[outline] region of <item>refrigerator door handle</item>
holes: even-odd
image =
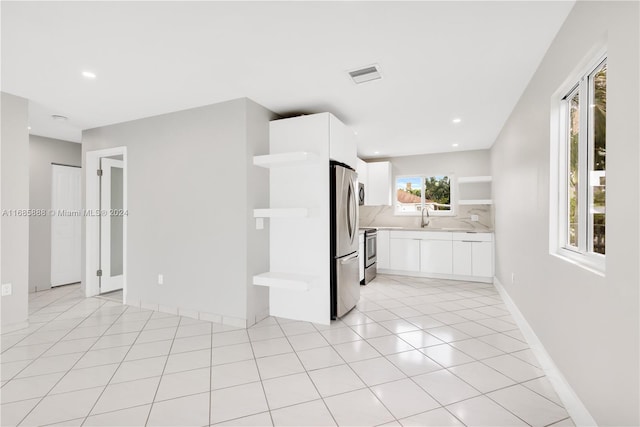
[[[354,212],[352,208],[352,205],[355,201],[352,184],[350,180],[348,187],[347,194],[347,223],[349,236],[352,243],[354,238],[355,232],[355,228],[353,224],[354,220]]]
[[[357,252],[353,254],[341,259],[340,262],[342,264],[348,264],[359,258],[359,254]]]
[[[356,183],[354,178],[350,177],[348,197],[348,208],[349,216],[348,216],[350,232],[350,241],[352,245],[355,241],[357,226],[357,202],[355,189]]]

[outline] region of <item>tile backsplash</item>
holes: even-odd
[[[429,228],[455,228],[466,229],[476,231],[493,231],[494,226],[493,217],[493,205],[459,205],[455,216],[431,216]],[[394,215],[394,206],[359,206],[359,217],[360,227],[393,227],[420,228],[421,216],[406,216]],[[471,215],[478,215],[479,220],[477,222],[471,221]]]

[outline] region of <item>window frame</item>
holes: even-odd
[[[592,108],[594,93],[591,89],[593,77],[607,64],[607,52],[602,48],[598,55],[593,56],[562,88],[558,90],[552,99],[551,117],[552,143],[551,151],[550,210],[550,253],[598,274],[604,276],[606,264],[606,255],[593,252],[593,219],[589,212],[593,199],[589,178],[594,164],[593,150],[594,146],[594,129]],[[576,207],[578,211],[577,246],[569,245],[569,226],[568,222],[569,212],[568,179],[570,148],[570,101],[577,92],[579,96],[578,177],[578,202]]]
[[[397,195],[397,183],[398,179],[407,178],[419,178],[421,182],[421,209],[424,209],[425,203],[425,179],[430,177],[445,176],[449,178],[450,198],[450,203],[451,209],[447,211],[441,211],[429,210],[429,216],[433,217],[438,216],[456,216],[456,206],[457,202],[455,185],[454,174],[446,173],[432,173],[428,174],[406,174],[394,176],[393,181],[393,200],[394,216],[421,216],[421,211],[411,212],[402,212],[397,209],[398,200]]]

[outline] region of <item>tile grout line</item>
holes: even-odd
[[[213,330],[213,326],[211,326],[211,331],[210,335],[211,341],[209,359],[209,388],[208,393],[209,391],[208,408],[208,425],[211,426],[212,424],[212,415],[213,383],[213,337],[214,333]]]
[[[279,327],[284,337],[291,348],[302,368],[303,368],[307,378],[313,386],[315,390],[327,411],[336,425],[337,426],[339,425],[334,415],[331,411],[326,402],[323,395],[319,391],[317,386],[311,377],[307,369],[302,362],[297,352],[293,346],[290,340],[278,318],[276,318],[276,323]],[[309,403],[307,402],[303,402],[298,404]],[[326,341],[324,337],[322,338]],[[281,407],[277,409],[282,409]],[[272,420],[273,423],[273,417]]]
[[[446,294],[446,290],[443,290],[442,285],[434,286],[430,286],[425,288],[421,288],[419,283],[412,284],[401,283],[398,279],[397,281],[398,285],[393,286],[401,286],[407,290],[397,289],[391,289],[392,292],[379,292],[375,291],[370,294],[374,299],[367,298],[367,295],[363,295],[363,300],[374,302],[383,300],[382,295],[389,300],[397,301],[398,305],[387,308],[390,305],[385,306],[379,305],[380,308],[375,310],[370,310],[370,312],[379,311],[382,313],[383,310],[397,318],[396,320],[408,322],[416,326],[417,327],[416,331],[420,331],[424,333],[429,333],[429,328],[425,329],[420,326],[413,323],[410,319],[414,317],[422,317],[433,318],[435,322],[439,316],[434,317],[433,315],[443,314],[443,316],[448,313],[454,314],[465,319],[464,321],[457,321],[453,323],[448,323],[452,319],[448,319],[447,323],[442,322],[444,327],[449,327],[469,336],[463,339],[458,339],[451,341],[443,341],[441,345],[447,344],[451,347],[470,357],[472,361],[457,365],[445,367],[438,370],[446,370],[461,381],[474,389],[476,388],[450,370],[459,366],[463,366],[470,363],[479,362],[493,371],[505,376],[513,381],[508,375],[504,374],[497,369],[485,363],[485,360],[509,355],[518,361],[537,369],[541,369],[539,367],[534,365],[527,360],[526,360],[525,356],[519,357],[514,354],[523,352],[531,348],[528,344],[520,339],[507,333],[508,332],[514,332],[514,336],[518,330],[517,325],[514,329],[502,330],[503,331],[496,330],[479,322],[478,320],[484,321],[486,319],[488,320],[495,319],[501,322],[510,323],[508,320],[508,314],[504,315],[492,310],[486,310],[492,313],[489,315],[481,311],[475,310],[478,309],[488,308],[504,304],[501,302],[490,303],[487,299],[495,301],[495,298],[490,297],[496,293],[487,293],[474,298],[470,296],[459,295],[458,292],[467,292],[466,288],[458,285],[457,290],[452,291],[458,298],[448,298],[438,302],[424,302],[421,300],[415,304],[411,305],[409,304],[408,300],[415,296],[412,290],[427,290],[436,289],[440,292],[432,292],[426,293],[422,292],[418,294],[424,296]],[[359,360],[352,362],[346,362],[344,358],[337,352],[335,346],[341,344],[346,344],[353,341],[347,341],[343,343],[335,343],[327,342],[324,334],[332,330],[346,328],[356,335],[361,338],[355,341],[363,341],[369,345],[371,345],[370,340],[377,337],[366,338],[359,333],[356,329],[356,327],[366,324],[375,325],[390,333],[385,337],[394,337],[401,340],[404,342],[408,342],[398,335],[403,332],[395,332],[396,329],[390,329],[389,325],[385,325],[382,323],[387,321],[382,319],[378,320],[373,319],[365,312],[357,310],[364,318],[372,321],[369,323],[351,323],[341,322],[338,328],[324,328],[320,329],[314,325],[314,332],[301,332],[290,334],[284,333],[286,323],[281,322],[278,318],[273,317],[274,325],[278,326],[280,331],[283,333],[283,337],[288,343],[300,363],[302,362],[297,350],[295,350],[291,344],[290,338],[296,336],[313,333],[317,333],[320,334],[327,345],[319,347],[312,347],[303,351],[312,350],[317,348],[328,347],[332,349],[344,363],[340,365],[344,365],[348,366],[355,376],[363,383],[364,387],[346,392],[333,395],[326,397],[332,397],[352,392],[353,391],[368,389],[372,392],[372,387],[374,387],[402,380],[402,378],[389,381],[373,386],[368,386],[352,368],[351,363],[361,362]],[[501,354],[482,359],[477,358],[454,346],[454,343],[467,340],[474,340],[495,349]],[[508,409],[492,399],[488,394],[491,393],[519,385],[523,387],[527,390],[543,398],[556,406],[561,408],[563,407],[550,399],[525,385],[525,383],[536,379],[545,378],[547,377],[543,374],[539,376],[520,381],[516,381],[512,384],[493,390],[491,390],[485,393],[478,390],[480,396],[485,396],[501,408],[517,417],[517,416]],[[467,307],[463,304],[458,305],[465,307],[459,309],[453,305],[446,308],[439,307],[442,310],[436,313],[427,314],[420,310],[414,308],[414,306],[431,304],[437,306],[436,304],[441,304],[444,306],[451,302],[480,299],[478,298],[483,298],[482,306],[478,307]],[[506,351],[482,340],[481,338],[490,335],[498,335],[521,342],[527,346],[525,348],[513,351]],[[469,334],[463,330],[456,328],[456,324],[467,323],[481,326],[494,331],[494,333],[481,335]],[[214,348],[213,335],[214,333],[211,329],[211,340],[210,349],[211,355],[209,363],[209,394],[210,398],[209,403],[209,422],[211,422],[211,401],[213,380],[212,376],[213,362],[213,354]],[[68,328],[62,329],[67,332],[49,347],[20,371],[21,373],[28,366],[35,361],[45,359],[41,356],[48,351],[54,346],[60,342],[63,342],[63,338],[67,337],[72,331],[80,327],[84,321],[83,320],[69,329]],[[57,313],[55,317],[48,321],[44,322],[36,329],[35,329],[22,339],[24,339],[33,334],[38,332],[42,328],[51,322],[66,314],[85,299],[74,303],[64,309],[64,311]],[[252,343],[267,340],[274,338],[269,338],[257,340],[251,340],[249,337],[249,343],[252,349],[253,359],[255,365],[258,372],[258,376],[263,388],[263,394],[266,400],[266,390],[265,392],[262,376],[257,365],[257,361],[265,357],[276,356],[277,354],[257,358]],[[120,362],[118,368],[114,373],[119,369],[135,344],[140,344],[138,341],[148,323],[152,320],[153,314],[147,318],[143,327],[139,330],[133,343],[128,345],[129,349],[122,360]],[[305,372],[312,383],[317,393],[323,401],[327,410],[335,422],[335,417],[328,407],[323,396],[319,392],[317,387],[310,377],[310,372],[317,370],[330,368],[332,366],[310,370],[309,370],[302,364]],[[66,306],[67,305],[66,300],[74,301],[77,297],[73,295],[75,291],[71,291],[60,297],[46,305],[49,306],[57,301]],[[169,353],[165,362],[156,391],[151,407],[155,404],[158,391],[166,370],[166,367],[168,363],[168,358],[171,354]],[[473,317],[469,318],[462,314],[456,313],[464,310],[472,310],[487,317],[479,318]],[[51,392],[57,385],[77,364],[82,357],[69,369],[68,369],[48,393],[36,404],[37,407],[44,398],[51,395]],[[394,354],[403,353],[401,352],[386,354],[381,354],[377,347],[372,346],[376,353],[380,354],[385,360],[389,362],[397,368],[399,368],[387,358]],[[419,316],[404,317],[405,315],[396,314],[396,312],[403,312],[408,314],[412,314],[412,312],[405,309],[411,309],[423,314]],[[93,348],[109,329],[108,327],[101,335],[97,336],[96,342],[95,342],[83,353],[85,354]],[[126,310],[120,312],[120,314],[114,318],[110,325],[111,327],[121,319],[127,312]],[[421,352],[424,356],[430,360],[433,360],[421,351],[432,346],[417,348],[408,343],[412,349],[406,351],[411,351],[416,350]],[[400,370],[402,373],[428,395],[432,397],[429,392],[425,390],[418,384],[413,381],[413,377],[407,375]],[[176,326],[176,330],[171,345],[170,352],[177,337],[179,326]],[[85,320],[90,317],[106,305],[104,304],[95,309],[93,313],[84,318]],[[433,400],[449,413],[451,413],[446,406],[443,405],[435,399]],[[162,401],[166,401],[202,393],[196,393],[183,396],[179,396],[171,399],[166,399]],[[451,405],[478,397],[479,396],[475,396],[473,397],[448,404]],[[113,374],[107,385],[103,386],[103,393],[114,378]],[[289,405],[277,409],[281,409],[301,404],[306,402],[303,402]],[[202,351],[197,349],[179,353],[182,354],[195,352],[197,351]],[[160,356],[148,356],[137,360],[141,360],[158,357]],[[271,420],[273,424],[272,410],[268,409]],[[195,370],[200,368],[182,370],[177,372],[183,372]],[[300,373],[296,373],[273,378],[279,378],[291,375],[297,375]],[[126,408],[121,408],[113,411],[107,411],[107,413],[119,411]],[[159,342],[165,340],[155,340],[153,341],[148,341],[147,343]],[[126,334],[124,333],[112,334],[114,336],[120,336]],[[389,411],[389,412],[397,422],[398,420],[394,414]],[[203,336],[206,334],[197,334],[189,337]],[[123,346],[116,346],[114,347],[105,347],[105,349],[110,348],[114,348],[125,347]],[[151,408],[147,416],[147,422],[150,418]],[[570,419],[570,417],[566,417],[560,420],[555,421],[556,423],[565,419]],[[481,289],[488,292],[489,288],[488,286]],[[85,418],[84,423],[89,418],[91,411]],[[228,362],[219,365],[222,366],[235,362]],[[95,338],[93,337],[88,337],[84,338],[79,338],[78,340],[89,338]],[[408,418],[420,414],[409,415]],[[383,402],[379,402],[387,409]],[[438,367],[441,364],[434,362]],[[374,359],[372,358],[368,359],[364,359],[361,361]],[[92,408],[93,409],[97,403],[97,400]],[[272,326],[267,324],[261,326]],[[157,328],[155,330],[164,329],[162,328]],[[468,313],[472,316],[472,311]],[[267,407],[269,407],[268,400],[267,401]],[[99,401],[102,395],[102,394],[98,398]],[[44,306],[38,310],[44,309]],[[66,353],[70,355],[75,353]],[[24,377],[28,379],[33,377]],[[238,417],[241,418],[247,417],[246,416]],[[144,405],[135,405],[138,406],[146,406]],[[496,326],[500,326],[499,322]],[[65,340],[69,342],[73,340]],[[97,365],[101,367],[105,365]],[[40,374],[44,376],[48,374]],[[149,379],[153,377],[145,377]],[[80,390],[72,390],[71,392]],[[405,292],[407,293],[401,293],[400,291]],[[229,346],[235,344],[228,344]],[[13,346],[6,349],[13,348]],[[47,296],[43,295],[42,298]],[[286,352],[281,354],[287,354]],[[9,382],[8,380],[5,384]],[[452,413],[451,415],[455,417]]]
[[[118,345],[109,347],[106,347],[94,350],[90,349],[86,351],[96,351],[107,350],[117,348],[129,347],[133,345],[133,344]],[[77,370],[91,369],[97,367],[107,366],[109,365],[116,364],[119,362],[114,362],[110,363],[106,363],[80,368]],[[143,357],[138,359],[131,359],[125,362],[131,362],[157,358],[163,355],[158,355],[154,356]],[[174,353],[174,355],[179,355],[201,351],[207,349],[195,349],[190,351],[178,352]],[[136,343],[137,344],[151,344],[165,341],[169,341],[171,339],[165,339],[163,340],[158,340],[146,342]],[[189,368],[191,369],[186,369],[169,373],[170,374],[185,372],[201,369],[204,368]],[[237,361],[233,362],[226,362],[217,364],[214,366],[222,366],[237,363]],[[32,378],[40,376],[51,375],[46,373],[26,377],[22,377],[19,379],[26,378]],[[190,336],[184,338],[191,338],[195,337],[204,336],[208,334],[200,334],[198,335]],[[215,347],[213,348],[220,348],[228,346],[243,344],[241,343],[237,344],[231,344],[223,346]],[[118,384],[136,380],[128,380],[126,381],[122,381],[114,384]],[[154,378],[153,374],[152,376],[141,378],[139,379],[143,379]],[[76,352],[74,353],[66,353],[61,355],[81,353],[82,352]],[[115,336],[116,334],[111,335],[105,335],[101,337]],[[269,356],[262,356],[257,359],[263,358]],[[29,400],[30,399],[22,399],[18,401]],[[57,357],[55,356],[49,356],[44,358],[53,357]],[[58,394],[63,394],[67,392],[62,393],[55,393]],[[228,388],[229,387],[224,387],[220,389]],[[15,363],[13,362],[6,362],[9,363]],[[92,386],[87,388],[93,388]]]
[[[21,342],[25,339],[37,332],[50,322],[55,321],[59,317],[68,311],[69,309],[74,307],[85,300],[80,300],[71,307],[61,312],[57,313],[57,316],[56,316],[50,320],[43,322],[37,322],[42,324],[36,329],[29,333],[24,337],[20,340],[1,352],[3,354],[7,351],[17,346]],[[60,297],[45,306],[41,307],[40,309],[33,313],[28,315],[28,319],[39,311],[52,304],[64,298],[74,292],[68,292],[67,294]],[[14,333],[19,331],[13,331]]]
[[[388,358],[390,355],[402,353],[401,351],[397,353],[392,353],[388,355],[383,355],[384,358],[391,363],[407,377],[406,379],[408,379],[437,403],[443,409],[452,415],[456,419],[466,426],[462,421],[447,409],[445,405],[444,405],[430,393],[414,380],[414,376],[407,375],[404,371],[398,367],[391,361]],[[419,349],[408,343],[410,345],[414,348],[414,350],[418,351],[423,354],[426,358],[442,368],[441,370],[446,370],[446,368],[436,361],[432,359],[427,355],[423,353]],[[432,409],[408,416],[402,418],[406,418],[418,415],[422,413],[427,412],[434,410],[439,408],[432,408]],[[405,342],[396,332],[390,331],[392,335],[401,340]],[[379,384],[378,385],[388,384],[393,382],[400,381],[398,380],[394,380]],[[400,420],[395,417],[396,421],[400,423]],[[419,330],[426,332],[420,328]],[[412,349],[407,351],[413,351]],[[437,372],[438,370],[431,372]],[[384,328],[381,324],[380,326]],[[367,338],[362,338],[365,339]]]
[[[104,388],[84,418],[84,420],[81,425],[85,424],[106,390],[122,365],[125,361],[127,356],[135,345],[137,340],[144,329],[153,316],[153,311],[150,311],[150,315],[134,340],[129,346],[129,348],[122,358],[118,363],[118,367],[116,368],[106,384],[102,387]],[[123,311],[121,316],[118,317],[119,320],[126,312],[131,310],[133,313],[132,307],[134,306],[130,306],[123,304],[123,307],[127,307]],[[139,309],[139,312],[142,312],[142,309]]]
[[[183,317],[178,315],[178,319],[179,318],[175,333],[168,351],[166,359],[163,368],[162,372],[159,378],[158,385],[156,386],[156,390],[152,399],[150,409],[148,414],[144,425],[147,426],[152,412],[154,404],[164,376],[164,372],[168,363],[169,358],[171,354],[171,351],[175,342],[178,331],[182,322]]]
[[[45,398],[49,396],[50,392],[54,389],[79,361],[89,350],[86,350],[83,354],[62,376],[49,389],[40,399],[34,406],[20,421],[17,425],[19,425],[26,420],[26,419],[42,402]],[[55,346],[57,344],[63,340],[61,339],[68,335],[78,327],[78,324],[72,328],[55,343],[46,350],[45,349],[45,353]],[[85,317],[85,320],[95,313],[99,311],[106,303],[102,303],[90,314]],[[43,353],[35,359],[22,370],[20,372],[27,368],[37,360],[40,360]],[[82,299],[79,303],[72,306],[74,307],[82,302],[87,301]],[[69,353],[72,354],[77,354],[75,353]],[[66,313],[66,311],[62,313]]]
[[[379,398],[366,381],[364,381],[360,375],[355,371],[351,365],[351,363],[361,362],[367,360],[377,359],[377,356],[372,358],[365,359],[359,360],[352,362],[347,362],[341,354],[335,349],[334,344],[327,340],[330,346],[333,350],[345,363],[345,364],[353,373],[364,385],[365,387],[359,390],[367,389],[384,408],[390,414],[394,421],[399,422],[397,418],[384,402],[379,399]],[[361,340],[363,341],[373,348],[381,357],[387,360],[385,356],[377,349],[369,344],[366,339],[363,338],[356,332],[352,330],[356,335],[360,336]],[[405,373],[396,367],[404,376],[408,378]],[[350,342],[355,342],[353,341],[350,341],[343,343],[340,343],[343,344]],[[399,381],[397,379],[389,382]],[[315,324],[312,324],[313,326],[317,328]],[[318,330],[321,334],[322,335],[321,331]],[[357,391],[356,389],[352,391]],[[330,410],[331,415],[333,415]],[[382,385],[378,384],[376,385]]]
[[[82,317],[78,317],[84,319],[79,323],[71,328],[56,341],[51,342],[47,343],[48,342],[33,345],[43,345],[50,344],[49,347],[32,360],[23,368],[14,375],[9,381],[16,379],[16,376],[32,365],[34,362],[42,358],[43,355],[50,350],[59,343],[62,342],[65,337],[78,328],[79,324],[80,324],[100,309],[104,304],[104,303],[99,306],[92,312],[83,318]],[[77,303],[73,305],[70,309],[80,304],[86,300],[82,300]],[[61,316],[69,310],[60,313]],[[27,347],[30,345],[28,344],[23,347]],[[49,357],[55,357],[56,355]],[[67,353],[70,354],[75,354],[73,353]],[[30,360],[28,359],[22,359],[25,360]]]
[[[461,366],[472,363],[478,362],[482,363],[482,361],[472,356],[465,353],[461,350],[457,350],[462,352],[474,360],[471,362],[455,365],[449,367],[445,367],[434,361],[437,365],[442,366],[443,369],[450,373],[458,378],[466,384],[471,387],[475,390],[479,392],[480,394],[479,396],[475,396],[465,399],[459,400],[461,401],[451,402],[449,405],[455,404],[481,396],[485,396],[491,400],[492,401],[493,401],[504,409],[511,413],[515,416],[520,419],[527,424],[526,421],[523,420],[507,408],[501,405],[496,401],[489,396],[487,396],[488,393],[492,393],[496,391],[504,389],[515,386],[516,385],[520,385],[523,383],[514,380],[501,372],[490,366],[483,363],[483,365],[484,365],[493,370],[515,382],[514,384],[510,384],[510,385],[486,392],[486,393],[479,390],[471,384],[448,369],[459,366]],[[437,402],[443,408],[449,412],[453,416],[457,419],[457,418],[454,414],[450,412],[446,406],[441,404],[439,401],[426,390],[413,380],[413,377],[409,376],[407,377],[419,387]],[[389,330],[393,335],[405,342],[396,332]],[[462,341],[470,338],[467,338],[466,339],[447,342],[443,343],[446,344],[451,345],[452,342],[461,341]],[[380,324],[374,320],[373,324],[374,323],[376,323],[380,326],[388,330],[385,326]],[[384,383],[378,385],[386,384],[397,381],[398,380],[395,380]],[[503,352],[505,354],[498,356],[494,356],[497,357],[501,357],[505,355],[511,353]],[[424,329],[420,328],[421,331],[428,333],[428,331]],[[525,381],[530,381],[534,379],[541,378],[539,377],[529,379]],[[414,346],[414,348],[422,353],[421,348],[415,348]],[[384,358],[388,360],[386,356],[389,356],[384,354]],[[477,337],[469,337],[473,339],[477,339]],[[428,357],[425,353],[425,357],[429,358],[431,361],[432,359]],[[367,339],[363,337],[362,336],[363,340],[367,341]],[[394,354],[403,353],[401,352],[397,352],[399,353],[391,353]],[[556,402],[550,402],[553,403],[557,406]],[[502,333],[498,331],[495,332],[503,334]],[[531,390],[531,391],[535,393],[535,390]],[[352,330],[351,325],[348,325]],[[409,321],[406,319],[401,319],[407,321]],[[356,333],[357,335],[357,331],[353,331]],[[500,349],[496,349],[501,351],[503,351]],[[487,343],[486,343],[484,344],[491,345]],[[522,361],[526,363],[528,362],[524,361]],[[516,350],[519,351],[523,351],[521,350]],[[423,348],[427,348],[429,347],[425,347]],[[534,365],[528,364],[532,366]],[[525,386],[527,389],[529,388]],[[446,325],[449,326],[451,325]],[[440,345],[442,344],[437,344]]]
[[[457,420],[461,422],[462,424],[466,426],[467,425],[454,414],[434,396],[426,390],[419,384],[414,380],[414,376],[410,376],[406,374],[403,372],[410,381],[414,384],[421,390],[424,392],[431,398],[439,405],[441,409],[443,409]],[[427,355],[422,352],[419,348],[415,348],[413,345],[408,343],[410,345],[416,350],[423,354],[426,358],[430,360],[438,366],[440,366],[442,369],[439,370],[448,370],[447,368],[443,366],[439,363],[432,359]],[[416,414],[410,415],[408,417],[404,417],[402,418],[406,418],[418,415],[422,413],[429,412],[439,408],[434,408],[427,411],[424,411]],[[401,337],[399,337],[397,333],[393,331],[389,331],[392,335],[405,342]],[[375,323],[384,328],[388,330],[384,325],[380,325],[379,323],[374,320],[374,324]],[[397,381],[399,380],[394,380],[386,383],[378,384],[379,385],[386,384]],[[427,331],[421,328],[417,330],[419,330],[428,333]],[[399,423],[401,424],[399,420],[394,416],[395,420]],[[387,355],[384,355],[385,360],[388,360]],[[458,403],[460,402],[453,402],[450,404]],[[401,369],[396,366],[396,368],[402,371]],[[363,337],[363,338],[366,342],[367,339]],[[437,372],[438,370],[436,371],[431,371],[433,372]],[[478,396],[475,396],[471,398],[474,398]],[[466,399],[464,399],[460,401],[464,401]],[[390,361],[390,363],[392,363],[393,364],[394,363]],[[397,353],[392,353],[395,354],[399,354]],[[477,391],[481,393],[479,390]],[[402,319],[405,320],[406,322],[406,319]],[[475,387],[471,387],[474,388],[475,390]]]
[[[265,387],[264,386],[264,382],[262,378],[262,374],[260,372],[259,366],[258,366],[254,348],[249,332],[249,328],[247,328],[247,336],[249,340],[249,344],[253,355],[253,359],[255,366],[256,364],[256,369],[262,390],[265,401],[271,422],[272,426],[275,425],[273,420],[273,416],[271,412],[271,407],[268,400]],[[277,325],[277,319],[276,322]],[[242,418],[244,417],[239,417]]]
[[[455,404],[476,398],[480,396],[485,396],[487,398],[501,407],[508,412],[515,416],[526,424],[531,425],[528,423],[510,410],[502,405],[498,402],[491,398],[488,394],[497,391],[515,386],[520,385],[537,394],[535,390],[531,390],[527,387],[522,384],[524,382],[543,377],[545,377],[545,375],[520,382],[516,381],[494,368],[490,366],[483,363],[483,361],[472,356],[467,354],[467,356],[471,357],[475,361],[449,367],[442,367],[446,370],[472,388],[481,394],[478,396],[475,396],[455,402],[452,402],[446,406]],[[515,383],[498,389],[487,392],[486,393],[479,390],[475,387],[462,378],[455,374],[456,373],[449,370],[449,369],[457,366],[461,366],[475,362],[479,362],[491,369],[506,377],[515,382]],[[432,397],[437,402],[440,404],[440,402],[432,396],[418,384],[413,381],[413,377],[409,377],[414,383]],[[505,355],[512,355],[510,354],[523,350],[517,350],[513,352],[502,352],[505,354],[498,356],[494,357],[501,357]],[[441,404],[441,407],[448,411],[452,415],[457,419],[454,414],[449,411],[447,407]],[[444,343],[451,345],[451,342],[462,341],[464,340],[457,340]],[[525,363],[529,364],[529,365],[539,369],[539,368],[532,365],[527,362],[522,360],[518,358],[520,360]],[[503,335],[507,335],[502,332],[498,331],[495,332]],[[549,399],[546,399],[557,406],[557,404]],[[422,332],[429,332],[421,328]],[[562,420],[557,420],[553,422],[556,423]],[[395,335],[397,336],[397,333],[390,331]],[[446,325],[452,327],[456,328],[451,325]],[[470,337],[472,338],[479,339],[476,337]],[[383,324],[379,326],[385,327]],[[486,344],[491,346],[491,344],[485,343]],[[497,348],[497,350],[503,351],[502,350]],[[541,397],[546,398],[545,395]],[[564,410],[566,408],[560,407]],[[486,327],[485,325],[479,324],[481,325]],[[416,349],[419,351],[421,349]],[[461,349],[460,351],[464,353]],[[427,357],[429,355],[424,355]],[[397,337],[401,339],[401,337]],[[510,337],[514,339],[516,338]],[[479,340],[483,342],[485,341]],[[407,319],[402,319],[405,320]],[[515,330],[518,328],[514,329]],[[527,344],[529,343],[524,343]],[[424,347],[427,348],[429,347]],[[531,347],[526,347],[529,348]]]

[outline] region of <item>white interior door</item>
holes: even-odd
[[[100,293],[109,292],[123,288],[124,276],[124,217],[126,213],[126,201],[124,196],[123,161],[106,158],[101,158],[101,165],[102,175],[100,181],[100,208],[101,212],[100,221]]]
[[[81,169],[73,166],[52,165],[52,183],[51,208],[55,214],[51,216],[51,286],[57,286],[81,281],[81,235],[82,219],[80,215],[81,209]]]

